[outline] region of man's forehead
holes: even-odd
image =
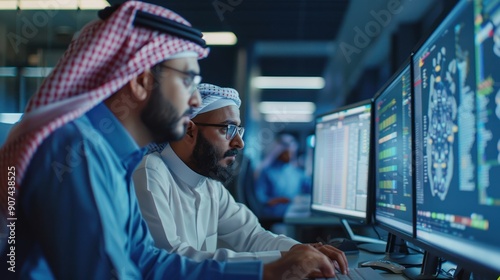
[[[183,70],[184,71],[190,70],[192,71],[199,72],[199,68],[198,59],[195,57],[182,57],[178,58],[170,59],[164,61],[162,64],[174,67],[176,67]]]

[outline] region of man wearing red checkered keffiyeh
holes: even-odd
[[[198,60],[209,54],[199,31],[190,27],[189,23],[171,11],[156,5],[134,1],[127,2],[100,12],[101,19],[86,26],[77,37],[29,103],[21,122],[13,128],[0,152],[0,202],[3,225],[1,262],[7,266],[0,270],[0,279],[115,279],[261,279],[276,279],[284,275],[302,277],[317,267],[327,276],[333,274],[333,268],[328,260],[312,247],[300,254],[289,254],[281,260],[265,266],[258,262],[221,263],[214,261],[194,262],[181,256],[157,249],[139,210],[131,178],[131,174],[144,154],[146,144],[154,142],[160,143],[179,138],[184,134],[193,108],[200,104],[200,97],[196,87],[200,81]],[[291,270],[299,265],[303,270]]]
[[[130,1],[99,13],[102,19],[91,23],[83,29],[29,103],[22,120],[12,131],[0,152],[1,181],[0,200],[6,219],[7,240],[3,240],[1,279],[19,278],[26,279],[130,279],[153,278],[185,279],[212,278],[258,279],[262,272],[262,265],[258,261],[233,265],[210,261],[198,263],[156,248],[138,208],[130,176],[145,151],[140,148],[153,141],[161,142],[178,138],[184,134],[192,107],[198,106],[201,100],[195,86],[200,82],[198,59],[205,57],[208,53],[200,32],[190,27],[189,23],[170,10],[143,2]]]

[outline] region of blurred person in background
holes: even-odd
[[[256,171],[256,184],[255,188],[257,199],[265,206],[260,216],[267,217],[282,217],[291,201],[298,195],[305,194],[309,194],[311,190],[310,176],[307,176],[303,168],[298,165],[297,156],[298,144],[294,136],[287,134],[282,134],[277,136],[267,155],[259,167]]]

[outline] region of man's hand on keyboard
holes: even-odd
[[[307,276],[322,277],[333,277],[335,274],[334,266],[333,264],[326,255],[310,245],[302,244],[294,245],[288,252],[282,252],[282,257],[277,261],[264,265],[264,280],[285,279],[302,279]]]
[[[342,271],[342,274],[347,274],[348,272],[348,260],[343,251],[330,245],[326,245],[321,243],[317,243],[309,244],[328,257],[336,266],[341,273]]]

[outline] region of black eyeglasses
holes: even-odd
[[[197,125],[202,126],[210,126],[217,127],[226,128],[226,139],[228,140],[232,140],[236,135],[237,132],[241,138],[243,135],[245,131],[244,127],[235,125],[233,124],[215,124],[203,123],[193,122]]]
[[[186,76],[186,78],[182,80],[185,86],[188,90],[189,94],[192,95],[195,91],[200,83],[202,79],[202,77],[198,74],[191,72],[182,71],[166,65],[160,64],[158,65],[162,68],[166,68],[177,72],[182,74]]]

